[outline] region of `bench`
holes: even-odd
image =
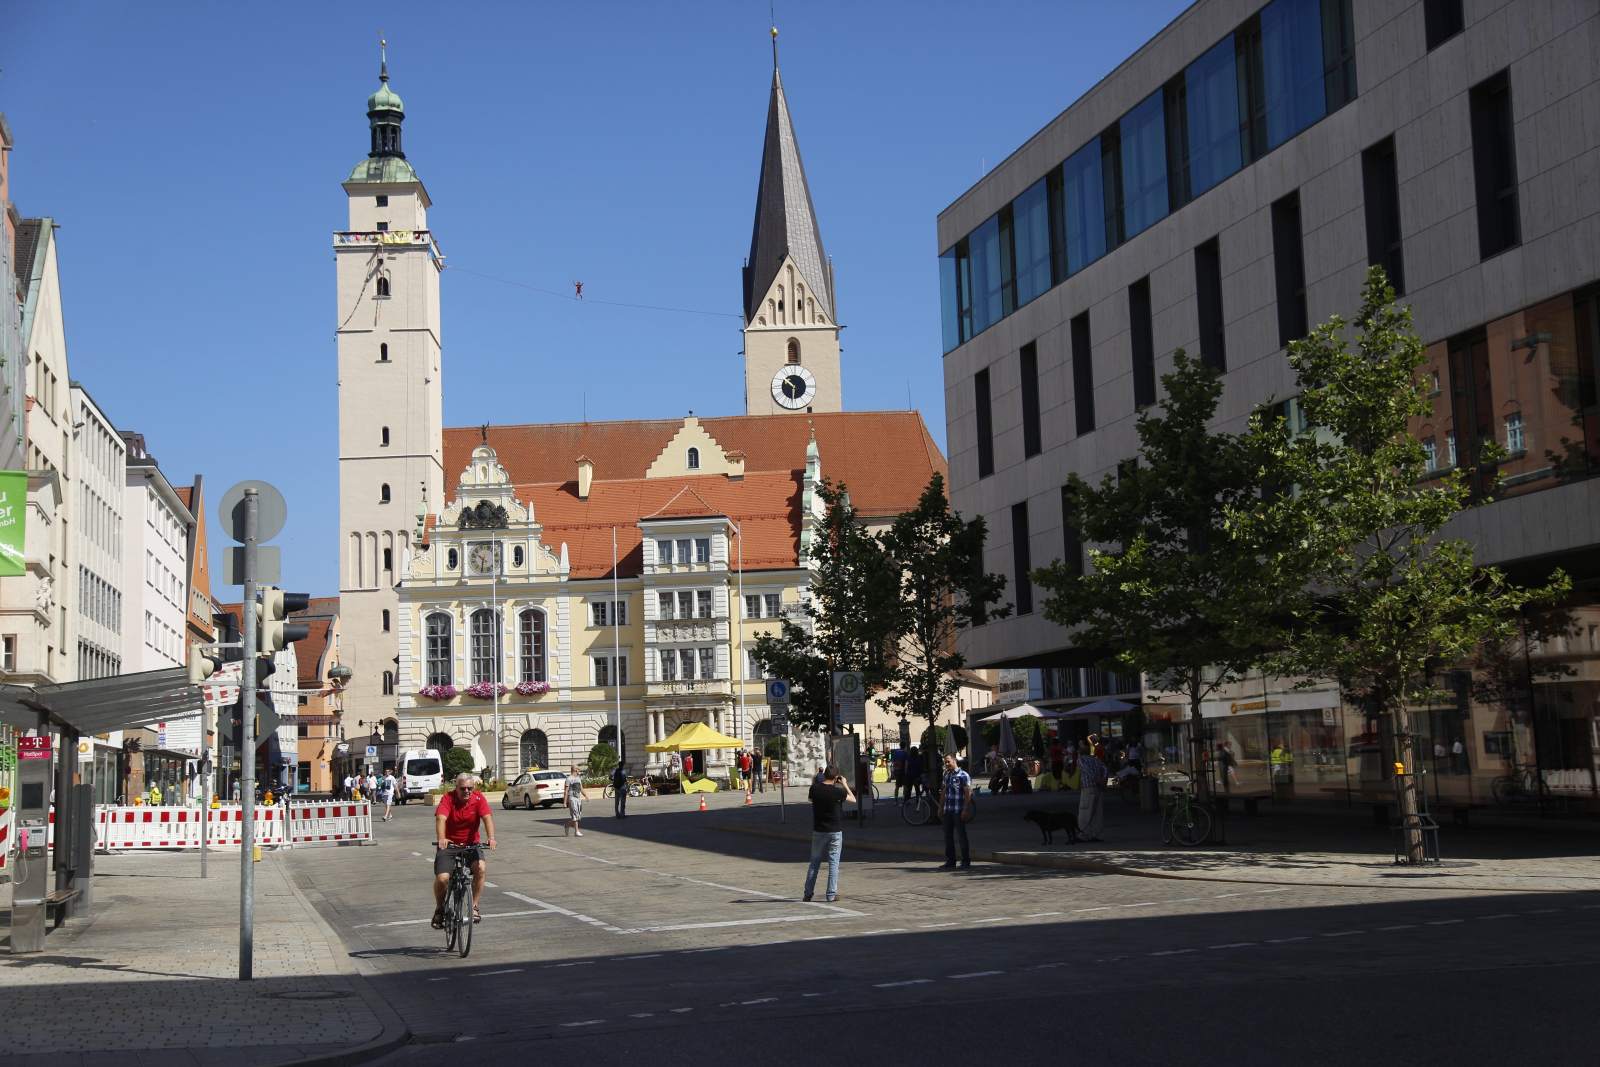
[[[81,894],[79,889],[57,889],[50,892],[45,896],[46,917],[51,929],[58,929],[66,917],[67,906]]]

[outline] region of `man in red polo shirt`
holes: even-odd
[[[435,810],[436,852],[434,863],[434,886],[435,908],[432,923],[435,928],[442,928],[444,899],[454,862],[452,848],[480,844],[479,822],[488,834],[488,848],[495,848],[494,828],[491,808],[481,792],[476,789],[479,779],[474,775],[464,772],[455,779],[453,791],[443,795]],[[481,853],[472,865],[473,883],[473,922],[480,921],[479,902],[486,875],[486,864]]]

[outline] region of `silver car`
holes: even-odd
[[[551,769],[524,773],[514,780],[505,790],[502,797],[502,807],[508,809],[519,807],[531,810],[537,806],[547,808],[565,801],[567,774]]]

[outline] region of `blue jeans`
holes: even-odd
[[[804,890],[805,897],[810,898],[813,894],[819,869],[825,857],[828,864],[826,898],[831,901],[837,896],[839,867],[842,848],[842,832],[812,832],[809,865]]]
[[[966,822],[962,822],[958,812],[944,812],[943,817],[943,825],[946,859],[948,863],[954,864],[957,860],[956,839],[959,834],[961,864],[970,864],[970,852]]]

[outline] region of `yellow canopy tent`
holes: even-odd
[[[667,737],[658,742],[646,746],[647,752],[692,751],[711,749],[740,748],[744,742],[716,731],[704,723],[692,722],[682,725]]]

